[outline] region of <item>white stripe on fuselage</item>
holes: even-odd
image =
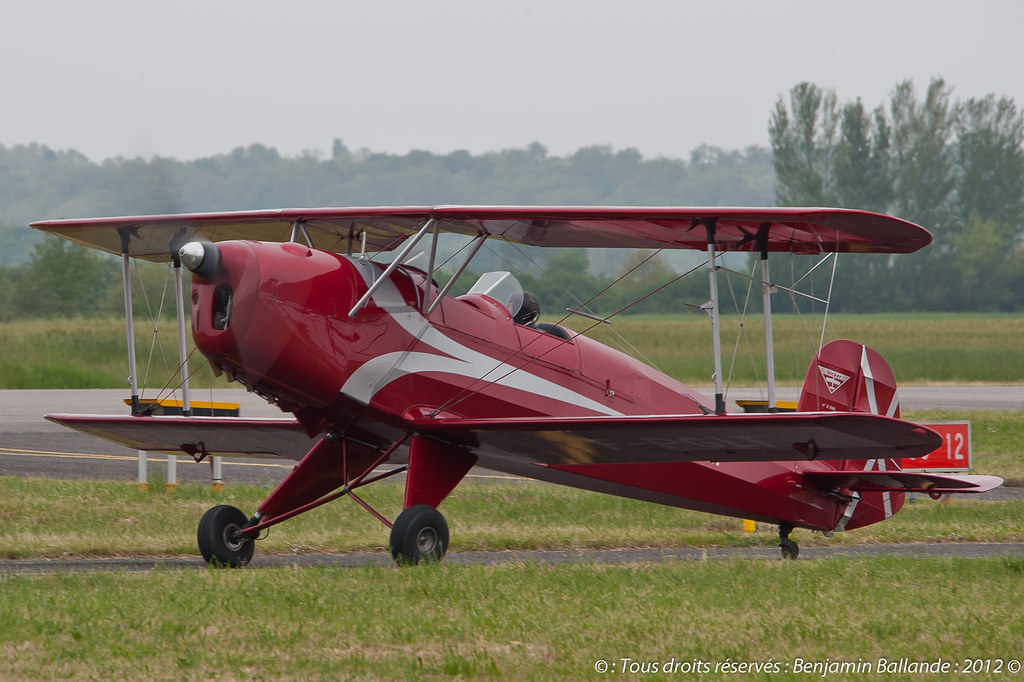
[[[369,360],[353,372],[342,387],[342,392],[366,404],[370,402],[374,395],[392,382],[408,374],[431,373],[449,374],[498,385],[554,400],[604,415],[617,416],[621,413],[583,395],[526,371],[469,348],[449,337],[429,323],[420,313],[412,310],[407,306],[392,282],[388,281],[373,295],[374,302],[382,307],[392,320],[400,326],[411,336],[438,353],[406,350],[386,353]],[[365,267],[359,267],[368,286],[374,274]]]

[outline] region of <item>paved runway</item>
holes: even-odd
[[[133,481],[137,479],[138,455],[136,451],[56,425],[42,418],[48,413],[128,414],[128,408],[123,401],[128,395],[127,390],[0,390],[0,475],[32,476],[66,478],[96,478]],[[226,481],[273,485],[280,481],[294,465],[292,461],[244,460],[225,460],[224,475]],[[240,403],[242,415],[250,417],[280,417],[283,413],[258,397],[238,389],[193,392],[193,400],[209,400]],[[208,463],[196,464],[184,454],[177,458],[178,483],[208,482],[212,479]],[[163,480],[166,464],[164,455],[148,455],[150,477]]]
[[[44,420],[43,415],[50,412],[116,414],[128,413],[123,401],[128,392],[116,390],[0,390],[0,475],[137,480],[138,460],[136,451],[67,429]],[[903,409],[1024,410],[1024,386],[909,386],[899,388]],[[294,463],[287,461],[224,459],[224,481],[276,485],[291,469]],[[280,417],[283,413],[258,397],[241,389],[219,389],[214,391],[194,391],[193,400],[210,400],[240,403],[240,415],[248,417]],[[210,467],[205,463],[197,465],[183,454],[178,460],[178,483],[210,482]],[[755,389],[733,388],[727,394],[728,404],[735,405],[734,400],[763,398],[763,392]],[[149,455],[150,478],[162,479],[165,469],[165,456]],[[779,389],[778,400],[796,400],[798,387]]]

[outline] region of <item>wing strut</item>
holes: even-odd
[[[430,218],[409,242],[403,248],[400,252],[377,279],[370,286],[368,290],[348,313],[350,319],[355,317],[358,313],[367,303],[380,286],[387,281],[392,272],[399,266],[408,254],[418,243],[427,232],[434,226],[435,218]]]
[[[431,285],[433,281],[438,241],[438,232],[439,224],[435,221],[433,232],[427,272],[427,280],[425,286],[425,293],[423,303],[423,311],[433,310],[430,299]]]
[[[768,232],[770,228],[770,223],[764,223],[758,233],[757,238],[760,250],[763,310],[765,332],[765,344],[768,411],[772,413],[777,412],[775,389],[774,348],[773,339],[771,299],[772,287],[770,280],[768,258]]]
[[[424,312],[424,316],[429,316],[441,301],[464,271],[484,244],[488,236],[486,233],[481,233],[476,239],[475,243],[469,254],[434,300]]]
[[[176,305],[179,359],[179,372],[181,380],[182,400],[182,415],[191,416],[192,412],[191,407],[187,348],[185,330],[185,319],[182,283],[181,260],[172,242],[171,250],[175,287],[175,301]]]
[[[715,232],[716,221],[712,219],[706,219],[702,221],[707,231],[707,246],[709,273],[709,288],[711,300],[711,306],[708,311],[712,324],[714,367],[715,413],[721,415],[726,413],[722,383],[722,363],[720,341],[719,306],[717,283],[716,247]]]
[[[305,226],[301,221],[294,221],[291,226],[290,242],[297,243],[300,232],[307,244],[312,249],[313,245]]]
[[[124,298],[126,317],[126,325],[129,368],[129,380],[131,395],[131,414],[136,415],[140,413],[140,408],[135,350],[134,325],[132,303],[129,257],[131,232],[129,228],[118,228],[118,232],[120,237],[122,257],[122,271]]]

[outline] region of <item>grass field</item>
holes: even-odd
[[[1024,337],[1024,315],[904,314],[896,315],[831,315],[826,340],[848,338],[873,346],[890,362],[899,383],[1024,383],[1024,359],[1020,339]],[[118,319],[17,321],[0,323],[0,388],[118,388],[126,385],[127,366],[124,322]],[[627,350],[631,346],[661,370],[691,385],[711,385],[712,361],[709,324],[703,315],[627,316],[593,329],[589,334],[602,341]],[[773,322],[778,382],[799,386],[820,338],[820,321],[777,314]],[[764,382],[763,329],[760,318],[747,319],[741,337],[736,316],[723,316],[723,355],[726,378],[741,386]],[[152,325],[137,324],[136,333],[140,380],[152,387],[162,387],[178,359],[174,324],[166,323],[155,332]],[[204,368],[193,377],[193,384],[205,388],[213,378]],[[193,357],[192,370],[199,366],[199,357]],[[157,343],[153,352],[149,351],[154,338]],[[579,318],[571,318],[570,324],[579,324]]]
[[[196,555],[195,527],[202,514],[214,504],[231,504],[250,514],[269,493],[269,489],[234,484],[217,494],[204,485],[184,485],[171,495],[158,490],[140,491],[130,482],[23,479],[0,476],[0,559]],[[532,549],[653,548],[732,546],[776,546],[776,527],[760,523],[755,533],[742,533],[739,520],[534,482],[486,483],[466,481],[445,501],[443,510],[452,532],[452,551]],[[798,530],[794,536],[802,545],[975,541],[1024,542],[1024,500],[987,501],[982,497],[959,496],[945,504],[922,499],[908,504],[891,520],[827,539],[816,533]],[[306,553],[386,550],[388,530],[351,501],[340,500],[274,527],[257,545],[257,553]],[[400,483],[386,482],[367,488],[364,497],[390,519],[400,512],[403,490]]]
[[[1024,619],[1019,611],[1024,558],[963,559],[899,558],[552,565],[523,564],[340,569],[324,568],[26,575],[0,574],[0,679],[526,679],[943,679],[942,674],[908,675],[877,671],[878,659],[922,661],[978,670],[958,677],[1001,680],[1021,677],[1011,666],[1024,660]],[[0,477],[0,558],[36,558],[195,555],[195,525],[207,507],[225,502],[251,512],[269,491],[232,484],[219,494],[204,486],[184,485],[175,493],[140,491],[130,482],[47,480]],[[743,533],[740,521],[538,483],[463,483],[443,505],[452,530],[452,551],[564,548],[765,546],[777,544],[776,528],[759,524],[755,533]],[[886,355],[902,383],[1024,383],[1023,321],[1009,316],[834,316],[829,336],[862,340]],[[0,387],[124,387],[123,326],[115,321],[12,323],[0,325]],[[828,539],[802,530],[793,535],[803,545],[979,541],[1024,543],[1024,502],[960,498],[947,503],[916,500],[889,521]],[[388,530],[344,499],[275,527],[257,546],[257,554],[384,551]],[[664,370],[688,382],[707,385],[711,362],[706,318],[623,318],[614,327]],[[992,473],[1024,485],[1024,417],[1018,412],[918,412],[904,416],[921,420],[971,419],[977,473]],[[780,380],[798,385],[818,337],[795,320],[777,317],[776,332]],[[401,508],[401,485],[385,482],[367,489],[366,498],[392,519]],[[827,665],[848,664],[869,674],[823,674]],[[749,323],[744,333],[759,358],[760,331]],[[175,358],[173,333],[163,332],[164,355]],[[784,330],[804,339],[790,347],[777,342]],[[733,383],[754,384],[750,375],[734,375]],[[153,337],[153,329],[139,329],[139,339]]]
[[[161,571],[145,574],[0,575],[0,677],[7,679],[435,679],[822,679],[823,675],[796,672],[818,662],[870,664],[873,674],[831,675],[828,679],[949,679],[952,675],[911,676],[874,672],[879,660],[947,661],[960,667],[969,659],[1000,668],[1001,674],[971,674],[966,679],[1018,679],[1007,671],[1023,658],[1024,624],[1019,611],[1019,588],[1024,575],[1024,559],[919,560],[885,559],[834,559],[809,562],[727,561],[624,565],[580,565],[432,566],[406,570],[396,568],[211,571]],[[722,673],[723,667],[754,663],[763,673]],[[707,664],[705,675],[685,671]],[[665,663],[678,672],[662,674]]]
[[[0,357],[0,389],[122,388],[127,386],[128,373],[126,331],[123,319],[50,319],[46,320],[23,320],[0,323],[0,346],[5,350]],[[163,387],[178,366],[177,332],[173,322],[160,327],[139,323],[135,328],[140,383],[157,388]],[[227,385],[225,380],[215,380],[206,366],[195,371],[205,359],[193,353],[190,369],[194,372],[191,385],[206,388],[214,380],[217,387]]]
[[[856,679],[906,679],[876,670],[879,658],[989,666],[989,674],[971,674],[972,679],[1014,679],[1005,666],[1024,659],[1024,621],[1018,608],[1024,558],[920,559],[882,558],[786,562],[775,560],[546,565],[515,563],[495,566],[442,564],[412,568],[301,568],[108,573],[0,574],[0,679],[510,679],[808,679],[805,666],[848,664],[873,671]],[[0,478],[0,555],[9,558],[195,554],[194,523],[208,506],[226,502],[251,511],[268,490],[232,485],[219,494],[204,486],[186,485],[173,494],[117,482]],[[452,551],[525,548],[775,546],[775,528],[764,526],[751,535],[741,531],[739,521],[538,483],[463,483],[443,505],[453,532]],[[794,534],[803,545],[893,542],[1024,541],[1024,501],[989,502],[960,498],[948,504],[925,500],[909,504],[890,521],[827,539],[804,531]],[[257,544],[259,554],[383,550],[388,531],[353,503],[340,501],[283,523]],[[401,508],[401,486],[388,482],[367,490],[367,497],[389,515]],[[759,665],[761,673],[724,674],[720,666]],[[679,667],[664,675],[664,663]]]
[[[883,559],[763,560],[547,565],[517,563],[494,566],[442,564],[412,568],[301,568],[108,573],[0,574],[0,679],[479,679],[538,680],[561,679],[822,679],[810,666],[856,665],[859,675],[829,674],[829,679],[907,679],[876,671],[879,658],[990,667],[970,679],[1013,679],[1006,666],[1024,659],[1024,622],[1018,606],[1024,559]],[[207,486],[184,485],[171,495],[157,488],[142,492],[131,482],[0,478],[0,558],[40,558],[195,555],[195,523],[208,506],[225,502],[250,511],[268,494],[266,488],[230,484],[219,494]],[[749,535],[736,520],[532,482],[465,482],[443,505],[452,529],[452,552],[502,549],[750,546],[775,547],[776,528],[761,524]],[[946,504],[923,499],[907,505],[890,521],[829,538],[803,531],[793,534],[802,545],[980,541],[1024,542],[1024,501],[990,501],[960,497]],[[385,551],[388,530],[352,502],[341,500],[283,523],[258,543],[257,556],[270,553]],[[367,489],[364,496],[388,516],[401,508],[401,484],[385,482]],[[762,672],[715,672],[716,667],[743,665],[757,665]]]
[[[1020,340],[1024,334],[1024,315],[894,314],[890,315],[830,315],[825,340],[848,338],[875,348],[890,363],[898,382],[907,384],[942,383],[963,384],[977,383],[1024,384],[1024,357]],[[687,383],[707,385],[713,368],[710,327],[705,315],[678,316],[638,316],[616,319],[612,326],[598,325],[587,334],[625,351],[631,345],[661,370]],[[722,316],[723,369],[726,382],[747,386],[765,382],[763,324],[759,317],[747,318],[741,330],[738,316]],[[782,384],[800,385],[820,340],[820,320],[779,314],[772,318],[777,380]]]

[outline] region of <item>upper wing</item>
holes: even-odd
[[[48,414],[45,419],[134,449],[173,454],[184,452],[191,455],[203,454],[257,458],[264,457],[280,457],[299,461],[312,447],[311,440],[296,420],[287,418],[267,419],[253,419],[233,417],[130,416],[60,414]]]
[[[905,421],[863,413],[794,413],[784,414],[644,416],[474,420],[422,420],[415,425],[425,434],[464,446],[479,456],[484,467],[488,458],[528,461],[551,465],[606,463],[703,461],[731,462],[833,460],[916,457],[940,447],[942,438],[930,429]]]
[[[998,487],[1003,483],[1003,479],[992,476],[942,474],[896,471],[811,471],[804,474],[809,480],[826,490],[838,490],[843,489],[861,492],[873,491],[926,493],[936,495],[954,493],[983,493]]]
[[[391,250],[433,218],[441,231],[472,235],[485,235],[531,246],[572,247],[707,249],[708,226],[713,224],[716,247],[729,251],[780,251],[800,253],[849,252],[910,253],[931,242],[931,234],[920,226],[889,216],[859,210],[819,208],[640,207],[436,206],[430,207],[312,208],[37,221],[31,227],[110,253],[122,254],[122,238],[127,240],[131,257],[167,262],[170,252],[186,241],[245,239],[265,241],[288,241],[294,225],[303,227],[316,248],[338,252],[359,251],[364,235],[368,251]]]

